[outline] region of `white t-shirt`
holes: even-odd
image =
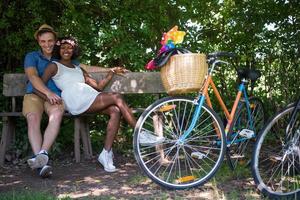
[[[87,84],[86,85],[82,70],[79,67],[74,65],[75,68],[70,68],[58,62],[53,61],[57,66],[57,72],[52,78],[58,88],[62,91],[61,96],[67,111],[68,111],[73,115],[77,115],[82,113],[86,111],[91,105],[100,92],[99,92]]]

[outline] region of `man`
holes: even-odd
[[[52,52],[57,39],[57,34],[52,27],[44,23],[35,33],[34,36],[40,46],[40,50],[28,53],[25,57],[24,65],[25,73],[29,81],[28,81],[23,102],[23,114],[27,120],[28,130],[28,136],[34,155],[32,158],[27,160],[28,165],[33,169],[38,169],[39,174],[43,179],[52,175],[52,168],[48,164],[49,156],[48,158],[48,153],[58,134],[62,117],[64,113],[64,107],[60,95],[60,91],[56,86],[52,80],[49,80],[46,86],[41,79],[45,69],[52,60]],[[43,111],[48,115],[48,124],[42,137],[40,127]],[[81,65],[81,66],[89,71],[108,71],[109,69],[94,67],[87,68],[87,65]],[[35,94],[34,91],[38,91],[46,95],[47,100]],[[76,60],[73,64],[79,64]]]

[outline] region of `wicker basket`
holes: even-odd
[[[165,66],[162,67],[160,73],[163,85],[169,95],[173,95],[199,91],[205,79],[208,69],[208,65],[206,61],[206,54],[187,53],[189,54],[179,54],[172,56]]]

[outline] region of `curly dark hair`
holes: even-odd
[[[63,37],[58,39],[54,47],[53,52],[53,58],[58,59],[58,60],[61,59],[60,50],[61,45],[64,44],[70,44],[74,47],[73,54],[71,58],[72,60],[78,58],[80,54],[80,49],[78,43],[76,39],[70,36],[66,36],[68,37]]]

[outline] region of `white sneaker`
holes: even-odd
[[[109,152],[104,149],[103,150],[100,154],[98,158],[98,160],[102,166],[103,166],[105,171],[110,172],[116,172],[117,170],[115,166],[113,164],[113,154],[111,149],[110,152]]]
[[[36,155],[32,158],[27,160],[27,162],[30,168],[33,169],[41,168],[47,164],[49,160],[49,158],[47,154],[45,153],[40,153]]]
[[[196,158],[200,160],[206,157],[207,157],[206,154],[199,152],[192,152],[191,155],[191,157]]]
[[[147,131],[144,130],[140,132],[139,139],[139,143],[144,146],[149,146],[159,144],[165,141],[165,138],[163,137],[156,136],[152,134]]]

